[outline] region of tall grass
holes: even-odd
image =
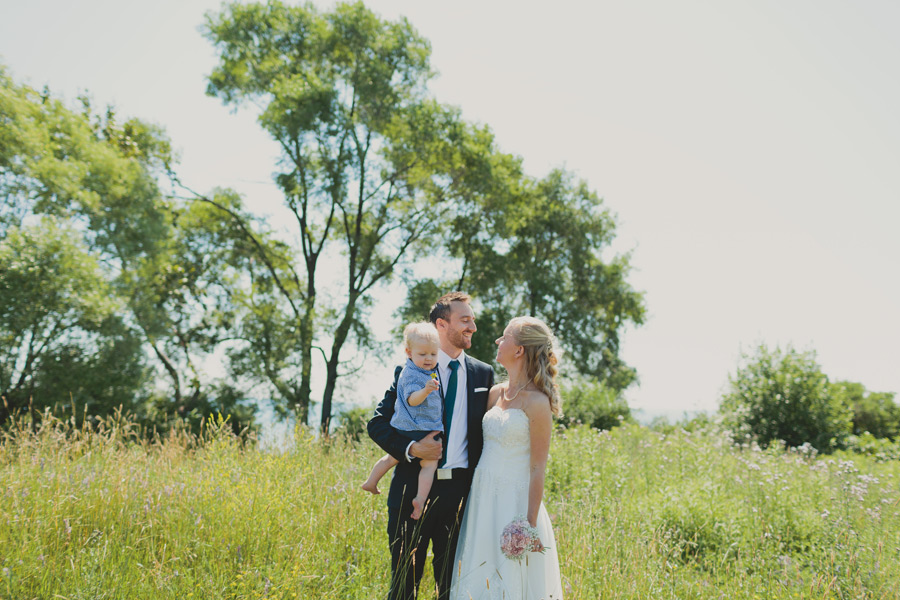
[[[381,598],[387,593],[389,574],[384,496],[374,497],[357,489],[380,452],[372,443],[343,439],[317,440],[300,428],[287,451],[264,451],[235,437],[223,422],[211,423],[200,437],[177,431],[152,443],[138,440],[132,425],[119,416],[82,429],[47,417],[35,431],[22,421],[0,441],[0,598],[267,598]],[[579,427],[555,434],[544,502],[553,517],[567,598],[791,599],[900,598],[900,470],[897,463],[856,455],[815,456],[811,453],[736,445],[723,433],[678,431],[665,435],[631,424],[606,433]],[[427,574],[420,598],[433,598],[433,580]]]

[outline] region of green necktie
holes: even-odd
[[[440,466],[442,467],[446,464],[450,430],[452,417],[456,398],[457,380],[457,370],[460,365],[458,360],[451,360],[448,365],[451,371],[445,392],[444,399],[444,440],[443,457]]]

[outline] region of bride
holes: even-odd
[[[459,600],[500,599],[559,600],[562,595],[557,549],[549,517],[542,503],[545,473],[548,457],[553,415],[560,415],[560,400],[556,377],[557,354],[552,333],[543,321],[530,317],[518,317],[511,320],[502,337],[497,339],[497,360],[508,372],[508,381],[491,389],[488,401],[488,410],[483,419],[484,449],[475,471],[471,490],[462,522],[453,576],[452,597]],[[504,528],[517,517],[523,516],[537,529],[539,537],[535,552],[528,552],[521,562],[505,557],[500,548],[500,540]]]

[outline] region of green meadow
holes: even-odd
[[[211,423],[199,437],[178,431],[154,442],[142,441],[133,423],[113,417],[83,429],[49,418],[36,428],[23,421],[5,433],[0,448],[0,597],[20,599],[174,598],[275,599],[308,598],[382,598],[389,583],[385,495],[375,497],[357,489],[380,452],[371,441],[338,436],[322,440],[299,428],[285,451],[263,450],[234,436],[227,425]],[[741,444],[714,430],[669,428],[666,432],[629,424],[604,432],[581,427],[555,432],[544,500],[554,522],[567,598],[640,599],[890,599],[900,597],[900,462],[853,454],[818,456],[810,452]],[[433,580],[426,574],[419,598],[434,598]]]

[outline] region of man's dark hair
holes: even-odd
[[[429,317],[431,323],[436,324],[438,318],[443,319],[449,322],[451,313],[451,303],[455,301],[468,303],[472,299],[469,295],[460,291],[454,291],[446,294],[439,298],[434,304],[431,309]]]

